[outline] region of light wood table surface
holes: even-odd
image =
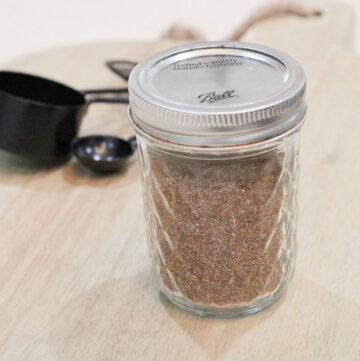
[[[302,132],[299,229],[298,234],[298,261],[295,275],[286,295],[274,306],[257,314],[243,318],[225,320],[201,318],[185,313],[171,305],[159,294],[147,249],[145,238],[139,168],[135,160],[124,173],[106,177],[96,176],[73,161],[55,168],[35,166],[11,155],[0,154],[0,361],[206,361],[210,360],[257,361],[356,361],[360,360],[360,121],[360,59],[352,53],[353,14],[350,8],[334,3],[320,3],[315,6],[325,11],[322,17],[310,19],[282,18],[267,21],[251,30],[245,40],[266,44],[288,52],[303,64],[308,76],[308,90],[309,116]],[[171,43],[122,43],[93,44],[59,49],[18,59],[2,67],[30,72],[51,77],[79,88],[124,86],[124,82],[104,68],[103,61],[111,59],[141,59]],[[131,134],[124,105],[92,105],[84,121],[81,134],[104,133],[126,136]]]

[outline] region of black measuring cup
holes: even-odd
[[[13,153],[41,160],[61,160],[69,158],[71,150],[71,142],[77,135],[84,115],[89,105],[93,103],[128,103],[127,88],[113,89],[103,89],[79,91],[55,81],[37,76],[23,73],[7,71],[0,71],[0,149]],[[113,93],[127,94],[123,97],[119,96],[113,98],[99,97],[98,94],[115,94]]]

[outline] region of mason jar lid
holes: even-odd
[[[183,145],[217,147],[252,143],[266,140],[286,132],[303,121],[305,110],[305,95],[306,78],[302,67],[295,59],[275,49],[253,44],[240,42],[225,42],[203,42],[184,45],[162,51],[140,62],[131,73],[129,83],[130,116],[134,125],[149,136]]]

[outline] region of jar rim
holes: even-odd
[[[308,114],[307,106],[305,108],[303,114],[291,128],[273,137],[262,140],[244,144],[240,143],[235,145],[215,146],[199,146],[187,145],[175,142],[152,135],[144,131],[139,123],[137,123],[132,114],[131,106],[129,104],[128,109],[128,116],[130,123],[134,129],[136,134],[140,136],[162,148],[187,153],[217,153],[219,154],[237,152],[251,152],[257,149],[262,148],[266,149],[271,147],[276,143],[299,131],[304,124]]]

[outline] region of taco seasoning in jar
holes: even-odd
[[[280,51],[257,45],[238,42],[205,42],[181,46],[160,52],[139,63],[131,74],[129,82],[130,118],[137,135],[142,178],[147,238],[158,275],[161,290],[171,302],[188,311],[201,315],[223,317],[232,317],[256,312],[274,303],[284,291],[293,273],[296,253],[297,191],[299,167],[299,131],[304,121],[306,109],[304,97],[306,81],[304,71],[298,62]]]

